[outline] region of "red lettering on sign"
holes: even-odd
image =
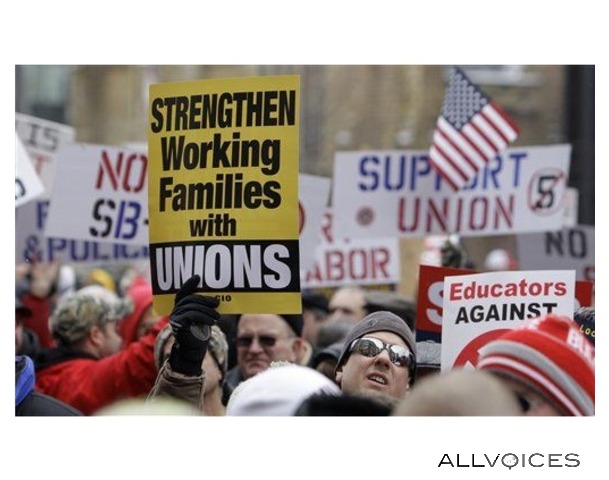
[[[147,176],[147,155],[130,152],[125,159],[126,152],[119,152],[117,158],[111,160],[109,154],[106,150],[102,150],[100,162],[95,187],[98,190],[102,188],[104,178],[107,178],[110,183],[111,190],[118,191],[120,188],[126,192],[138,192],[142,190],[145,185]]]

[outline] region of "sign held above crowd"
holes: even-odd
[[[214,295],[220,299],[219,312],[224,313],[301,313],[299,267],[299,203],[298,199],[300,80],[298,76],[268,76],[204,80],[150,85],[148,146],[149,162],[148,179],[150,260],[155,309],[162,314],[171,310],[175,293],[186,280],[197,273],[201,277],[198,292]]]

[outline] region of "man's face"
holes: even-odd
[[[239,320],[237,336],[237,362],[244,380],[268,368],[272,361],[287,361],[298,364],[301,341],[282,318],[273,314],[245,314]]]
[[[405,366],[399,366],[391,362],[388,350],[383,350],[380,354],[374,357],[368,357],[354,352],[350,354],[347,360],[336,373],[336,380],[344,393],[359,394],[384,397],[394,400],[399,400],[405,397],[409,387],[409,369]],[[387,344],[399,345],[409,350],[408,346],[398,335],[385,331],[369,333],[364,336],[376,338]]]
[[[307,340],[312,345],[316,345],[319,333],[320,328],[326,323],[326,316],[318,313],[317,311],[308,309],[303,309],[302,315],[303,319],[303,328],[302,335],[303,339]]]
[[[328,318],[332,320],[344,317],[351,317],[356,320],[360,320],[366,316],[364,293],[361,290],[353,288],[344,288],[336,291],[330,300],[329,305],[330,314]]]
[[[122,347],[122,338],[119,333],[117,322],[109,321],[104,324],[100,329],[102,333],[102,343],[99,348],[100,358],[104,358],[118,352]]]
[[[136,331],[135,338],[138,339],[148,333],[159,319],[159,317],[155,316],[153,311],[153,307],[151,304],[142,314],[139,321]]]

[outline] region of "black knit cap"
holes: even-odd
[[[279,316],[286,321],[286,322],[292,329],[298,337],[302,337],[303,325],[303,318],[301,314],[276,314]]]
[[[317,309],[322,311],[329,314],[329,300],[322,294],[318,292],[311,290],[302,290],[302,305],[303,309]]]
[[[340,356],[337,364],[337,368],[347,361],[350,345],[355,340],[373,332],[386,331],[392,332],[402,338],[411,352],[414,358],[414,362],[416,365],[416,344],[414,336],[412,332],[404,320],[391,312],[385,311],[377,311],[366,316],[358,323],[352,327],[345,338]]]
[[[298,337],[302,336],[303,327],[304,321],[303,323],[303,318],[301,314],[275,314],[282,318],[290,327],[294,331]],[[237,324],[240,321],[241,317],[240,315],[237,320]]]

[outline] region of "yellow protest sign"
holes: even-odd
[[[298,181],[300,83],[299,76],[268,76],[190,81],[150,85],[149,100],[148,154],[149,237],[151,272],[155,311],[163,316],[171,311],[175,294],[181,285],[195,273],[201,276],[198,292],[216,296],[221,300],[218,310],[222,313],[301,313],[298,238]]]

